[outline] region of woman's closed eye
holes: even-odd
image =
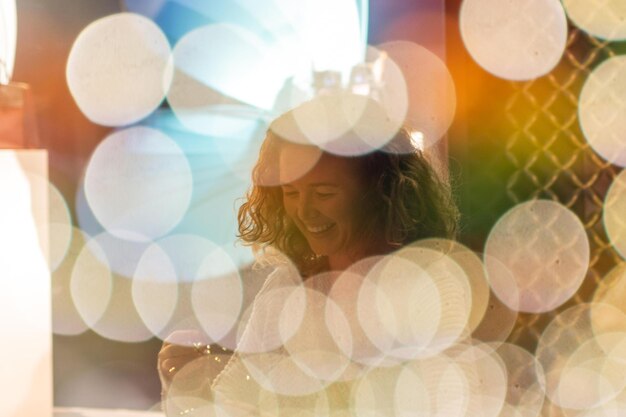
[[[325,192],[316,192],[315,195],[317,198],[322,199],[327,199],[335,195],[335,193]]]

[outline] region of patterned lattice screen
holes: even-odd
[[[591,249],[590,268],[582,287],[569,302],[554,312],[538,315],[522,314],[510,340],[526,347],[532,349],[547,324],[559,312],[577,303],[589,302],[596,288],[601,287],[603,278],[621,259],[608,242],[602,223],[602,207],[604,198],[612,180],[620,169],[602,159],[588,145],[581,131],[578,118],[578,97],[588,74],[601,62],[619,53],[619,44],[599,40],[573,27],[569,31],[568,48],[560,64],[550,75],[524,83],[511,83],[513,91],[505,105],[505,112],[510,135],[503,144],[505,157],[512,169],[506,181],[506,194],[512,205],[535,197],[558,201],[576,213],[583,222],[588,233]]]

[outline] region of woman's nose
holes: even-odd
[[[308,196],[304,196],[300,198],[298,206],[298,215],[300,219],[305,220],[313,218],[318,214],[317,210],[312,199]]]

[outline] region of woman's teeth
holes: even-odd
[[[325,225],[319,226],[311,226],[307,225],[305,226],[307,230],[308,231],[312,233],[321,233],[329,229],[333,226],[333,223],[330,223]]]

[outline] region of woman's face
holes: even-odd
[[[366,189],[357,161],[324,154],[320,157],[319,150],[313,147],[289,144],[283,147],[280,153],[279,163],[280,177],[285,180],[282,186],[283,202],[286,212],[307,240],[312,250],[318,255],[326,255],[330,258],[350,256],[354,252],[358,252],[357,243],[354,238],[358,229],[359,212],[363,210],[362,203]],[[298,170],[302,170],[302,166],[311,166],[310,161],[320,158],[310,170],[303,175],[298,175]]]

